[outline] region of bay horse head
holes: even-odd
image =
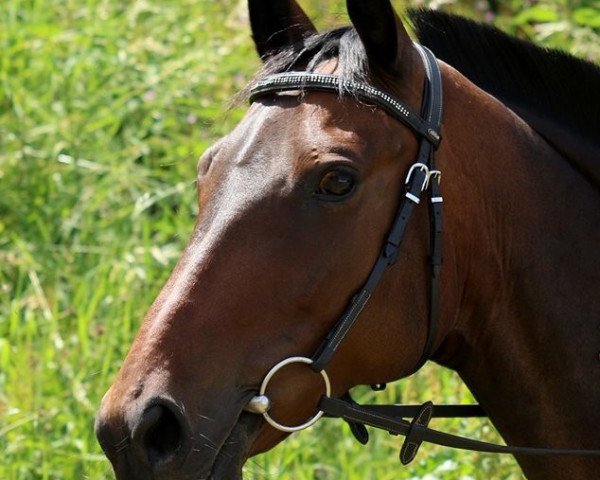
[[[178,264],[149,311],[115,381],[103,399],[95,430],[119,480],[153,479],[239,479],[245,459],[273,447],[288,435],[255,413],[267,410],[275,425],[299,425],[314,416],[325,387],[331,397],[341,397],[354,385],[383,383],[409,375],[429,357],[460,372],[506,438],[522,441],[548,439],[545,429],[561,423],[554,416],[556,404],[543,403],[551,423],[532,421],[527,407],[516,429],[505,416],[524,385],[543,377],[543,371],[531,365],[526,349],[542,350],[543,339],[536,338],[526,347],[520,337],[504,352],[498,342],[536,325],[516,326],[504,317],[509,311],[519,318],[519,303],[512,278],[517,260],[528,259],[532,274],[546,271],[535,262],[544,251],[531,253],[532,229],[543,215],[542,198],[557,187],[553,179],[565,168],[558,155],[515,114],[440,61],[444,89],[442,142],[435,157],[445,175],[444,200],[454,208],[446,223],[445,255],[438,324],[432,335],[427,325],[431,307],[430,230],[427,209],[416,209],[404,233],[403,248],[386,271],[354,326],[337,345],[324,376],[307,367],[305,359],[283,366],[269,380],[267,397],[256,397],[268,371],[284,359],[311,357],[364,284],[377,261],[406,189],[407,173],[420,154],[423,137],[436,144],[434,132],[409,125],[357,91],[343,94],[343,85],[365,85],[401,101],[408,112],[420,112],[426,101],[423,88],[428,74],[420,48],[413,43],[388,0],[346,1],[353,26],[319,34],[296,2],[249,0],[250,20],[257,51],[265,64],[252,89],[252,105],[237,127],[203,154],[198,166],[198,201],[200,210],[194,231]],[[323,88],[271,88],[276,76],[293,70],[334,80],[338,94]],[[518,211],[509,224],[501,205],[510,205],[527,190],[530,179],[538,184],[529,212]],[[529,381],[503,376],[506,359],[514,354],[532,373]],[[562,463],[525,459],[522,466],[544,479]],[[544,175],[522,159],[534,153],[548,159]],[[586,192],[577,194],[586,213],[595,218]],[[552,437],[566,442],[575,437],[563,432]],[[590,464],[569,464],[583,473]],[[542,403],[537,394],[529,394],[537,407]],[[266,79],[264,95],[255,87]],[[498,242],[501,231],[509,243]],[[551,289],[541,296],[552,297]]]

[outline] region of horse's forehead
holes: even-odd
[[[360,170],[371,165],[381,152],[381,146],[387,143],[378,133],[385,132],[385,128],[376,120],[387,122],[385,114],[330,94],[318,95],[308,94],[304,97],[292,96],[271,99],[254,104],[237,127],[218,144],[210,172],[200,186],[203,221],[198,224],[216,234],[224,231],[251,211],[264,213],[287,203],[284,199],[299,191],[297,185],[311,180],[314,171],[323,171],[328,163],[351,162]],[[273,202],[272,198],[279,198],[281,202]]]
[[[265,160],[272,158],[268,153],[274,154],[281,160],[282,154],[289,161],[293,159],[302,159],[307,152],[324,151],[345,146],[359,149],[367,144],[375,146],[380,135],[375,134],[385,128],[379,121],[386,115],[346,98],[342,99],[332,94],[311,92],[304,95],[290,94],[278,95],[266,101],[254,104],[242,122],[230,135],[226,143],[229,151],[229,155],[234,155],[238,162]]]

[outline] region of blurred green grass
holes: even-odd
[[[230,100],[258,67],[247,24],[245,0],[124,1],[110,0],[6,0],[0,4],[0,452],[0,478],[6,480],[47,479],[111,479],[111,471],[94,438],[92,428],[95,411],[135,336],[140,320],[172,268],[191,231],[196,213],[194,180],[197,157],[215,140],[233,127],[244,111],[226,108]],[[424,446],[415,464],[403,468],[396,459],[401,440],[376,431],[368,448],[357,445],[343,425],[329,419],[309,431],[291,437],[271,453],[250,460],[246,470],[249,479],[438,479],[521,478],[513,459]],[[454,374],[430,365],[420,373],[379,394],[359,390],[359,399],[379,401],[470,401],[469,394]],[[498,16],[502,26],[597,59],[597,30],[587,24],[556,28],[558,34],[546,35],[531,14],[520,25]],[[321,27],[346,22],[342,1],[303,3]],[[484,420],[436,421],[436,425],[480,438],[498,439]],[[482,17],[489,13],[477,2],[446,2],[447,6]],[[566,2],[539,2],[560,14]]]

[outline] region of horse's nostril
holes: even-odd
[[[156,404],[147,408],[142,415],[138,425],[135,428],[132,435],[134,444],[145,462],[147,462],[153,467],[161,464],[168,463],[174,460],[181,449],[184,436],[184,432],[179,418],[172,409],[165,405],[160,404]]]

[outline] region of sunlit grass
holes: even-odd
[[[258,65],[249,37],[244,1],[187,0],[175,2],[96,0],[7,0],[0,3],[0,453],[0,480],[111,478],[111,470],[91,431],[95,412],[135,335],[141,319],[181,252],[195,219],[195,161],[207,146],[233,126],[242,113],[226,109],[229,99],[244,85]],[[291,437],[274,451],[250,461],[246,470],[249,479],[352,479],[442,478],[447,479],[520,478],[513,459],[452,451],[425,445],[414,464],[403,468],[396,459],[402,440],[377,431],[366,448],[356,444],[343,424],[328,419],[311,430]],[[359,392],[358,397],[366,401],[469,401],[469,395],[452,373],[431,367],[383,393]],[[478,438],[497,439],[484,421],[437,421],[435,425]],[[304,2],[323,25],[344,19],[341,0],[329,6],[315,0]]]

